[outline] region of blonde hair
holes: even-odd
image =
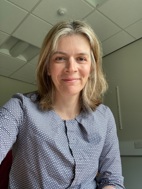
[[[92,71],[90,76],[84,88],[81,93],[81,97],[82,107],[89,108],[93,110],[101,103],[102,103],[102,98],[107,88],[107,83],[104,76],[102,68],[102,53],[100,43],[96,35],[93,30],[88,24],[83,21],[76,20],[74,21],[63,21],[56,24],[49,32],[45,38],[40,52],[39,61],[37,67],[37,83],[39,98],[39,104],[42,110],[44,110],[51,109],[53,105],[54,95],[55,88],[51,79],[50,76],[48,76],[47,72],[50,60],[50,58],[55,50],[56,47],[60,38],[63,36],[78,34],[85,36],[87,38],[90,45],[91,51],[91,67]]]

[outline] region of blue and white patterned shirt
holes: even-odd
[[[87,112],[83,111],[75,119],[64,121],[53,110],[47,111],[40,111],[38,105],[35,101],[36,95],[27,96],[20,94],[15,94],[0,110],[0,163],[4,158],[8,152],[12,147],[13,155],[13,162],[10,174],[9,187],[11,189],[94,189],[98,188],[101,189],[107,185],[113,185],[118,189],[124,188],[118,142],[115,123],[113,116],[109,108],[103,105],[99,105],[96,110]]]

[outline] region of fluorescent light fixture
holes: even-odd
[[[18,41],[10,50],[10,54],[14,57],[17,57],[25,51],[25,49],[27,49],[29,45],[28,43],[22,41]]]
[[[97,7],[101,5],[106,1],[108,0],[86,0],[86,2],[87,2],[91,5],[95,7]]]
[[[16,38],[12,36],[8,38],[0,47],[0,53],[2,53],[19,59],[22,60],[26,61],[26,62],[30,60],[38,54],[39,54],[40,49],[34,46],[33,45],[21,40]]]

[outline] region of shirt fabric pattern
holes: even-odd
[[[10,174],[9,187],[11,189],[89,189],[101,189],[107,185],[114,185],[118,189],[124,189],[120,156],[114,118],[109,108],[103,104],[99,105],[95,111],[90,110],[89,112],[82,111],[75,119],[69,120],[63,120],[58,116],[54,110],[40,111],[38,104],[35,100],[37,96],[34,94],[28,96],[21,94],[15,94],[0,110],[0,163],[4,158],[8,152],[12,147],[13,157],[13,162]]]

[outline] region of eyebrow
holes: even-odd
[[[67,53],[60,51],[55,51],[53,54],[53,55],[58,54],[62,54],[66,55]]]
[[[67,53],[60,51],[56,51],[52,54],[54,55],[56,54],[69,55]],[[87,56],[85,55],[89,56],[89,54],[85,52],[80,52],[82,53],[77,53],[77,55],[84,55]]]

